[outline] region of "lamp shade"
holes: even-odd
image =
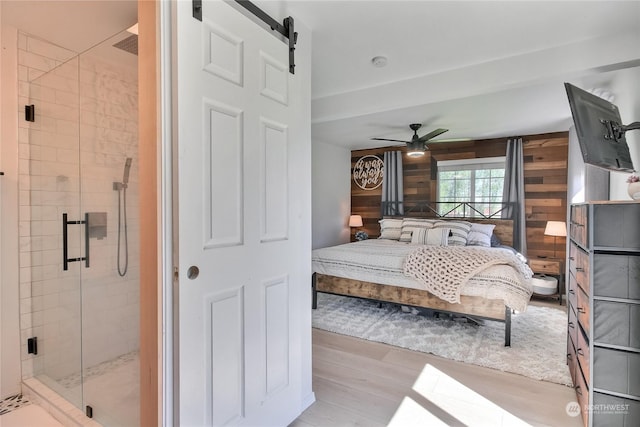
[[[560,237],[567,235],[566,230],[566,223],[562,221],[548,221],[544,233],[546,235]]]
[[[363,223],[361,215],[351,215],[349,219],[349,226],[352,227],[362,227],[363,225]]]

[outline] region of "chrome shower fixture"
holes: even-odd
[[[127,159],[126,157],[124,172],[123,177],[123,181],[124,186],[127,186],[129,179],[129,175],[132,162],[132,158],[128,157]]]
[[[124,51],[132,54],[138,56],[138,35],[134,34],[114,44],[113,46]]]
[[[130,170],[132,162],[132,158],[128,157],[129,158],[126,158],[124,169],[122,182],[113,182],[113,190],[116,191],[120,191],[127,188],[129,179]]]
[[[118,234],[117,253],[118,273],[122,278],[126,275],[128,268],[128,243],[127,220],[127,205],[126,194],[128,186],[130,170],[133,158],[127,157],[125,163],[122,182],[113,182],[113,190],[118,191]],[[121,238],[124,237],[124,267],[121,266]]]

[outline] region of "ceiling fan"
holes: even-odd
[[[381,138],[370,138],[373,140],[400,142],[406,143],[408,148],[407,155],[413,157],[423,156],[426,149],[426,143],[437,136],[448,131],[449,130],[440,128],[433,131],[420,137],[418,136],[417,132],[422,126],[423,124],[416,123],[408,125],[414,132],[411,141],[409,141]]]

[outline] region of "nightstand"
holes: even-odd
[[[543,274],[555,277],[558,279],[558,292],[550,295],[543,295],[534,293],[533,296],[541,298],[549,298],[558,299],[560,305],[562,305],[562,297],[565,293],[564,272],[564,260],[553,258],[530,258],[528,263],[532,271],[537,274]]]

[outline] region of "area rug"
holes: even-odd
[[[437,318],[427,311],[419,312],[404,312],[399,305],[383,303],[381,307],[376,302],[327,294],[318,293],[318,309],[313,310],[313,327],[342,334],[432,354],[445,358],[513,373],[534,379],[567,385],[572,385],[566,361],[567,319],[564,310],[547,307],[529,306],[526,312],[512,315],[511,347],[504,347],[504,323],[485,320],[481,326],[448,316]]]

